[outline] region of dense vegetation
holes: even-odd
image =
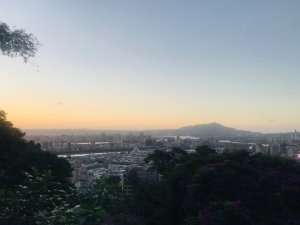
[[[296,160],[259,155],[251,155],[245,151],[226,152],[219,154],[205,146],[197,148],[196,153],[188,154],[180,149],[174,149],[170,152],[164,152],[156,151],[145,160],[152,162],[152,168],[162,174],[162,182],[150,189],[156,194],[144,195],[150,200],[135,203],[142,206],[147,202],[155,203],[148,209],[152,216],[147,218],[146,224],[177,224],[192,225],[196,224],[215,225],[226,224],[245,225],[252,224],[259,225],[300,224],[300,207],[299,203],[300,195],[300,165]],[[138,209],[145,210],[144,206]],[[138,196],[137,200],[142,199]]]
[[[6,120],[5,112],[0,112],[0,119],[0,224],[7,225],[29,225],[39,224],[48,225],[79,224],[90,225],[94,224],[119,225],[229,225],[293,225],[300,224],[300,165],[296,160],[258,155],[251,155],[245,151],[225,152],[219,155],[213,150],[204,146],[197,148],[195,153],[188,153],[182,149],[176,148],[169,152],[155,151],[146,158],[146,162],[150,165],[150,170],[159,174],[159,179],[145,182],[139,179],[136,171],[131,171],[128,176],[129,183],[132,187],[132,195],[126,196],[122,191],[120,180],[116,177],[108,177],[97,180],[94,190],[82,192],[75,191],[68,182],[71,171],[69,164],[64,159],[60,159],[49,153],[41,151],[40,146],[25,140],[22,132]]]
[[[63,183],[67,183],[67,178],[71,176],[71,168],[69,164],[66,160],[56,157],[55,155],[48,152],[41,151],[40,146],[31,141],[29,142],[24,139],[24,133],[17,128],[13,127],[12,123],[6,120],[6,115],[4,111],[0,111],[0,153],[1,151],[0,160],[0,187],[10,187],[17,184],[23,183],[26,177],[24,172],[32,173],[34,169],[42,173],[49,171],[51,171],[55,181]]]

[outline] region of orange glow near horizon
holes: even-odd
[[[172,115],[163,112],[154,114],[138,111],[129,112],[128,110],[123,112],[119,110],[118,114],[108,111],[100,113],[95,111],[93,112],[84,114],[83,112],[71,113],[65,110],[59,110],[53,111],[45,109],[42,112],[42,108],[38,111],[27,109],[14,108],[6,111],[7,113],[8,120],[13,122],[14,126],[24,129],[87,129],[120,130],[136,130],[159,129],[174,129],[186,126],[216,122],[220,123],[225,126],[239,129],[264,132],[278,131],[290,131],[294,129],[293,122],[296,118],[290,117],[289,121],[284,120],[284,124],[279,121],[268,121],[262,116],[253,119],[251,115],[240,117],[236,114],[214,113],[203,113],[200,115],[190,113],[186,115],[175,113]],[[220,118],[217,120],[214,118]]]

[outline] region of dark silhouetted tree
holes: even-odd
[[[25,30],[21,29],[11,29],[7,24],[0,21],[0,50],[2,54],[11,57],[15,57],[19,56],[23,58],[24,62],[27,62],[30,57],[34,57],[37,51],[40,44],[36,37],[32,34],[30,33],[26,33]]]
[[[253,155],[246,151],[230,151],[218,154],[207,146],[197,147],[195,153],[186,154],[182,151],[176,149],[169,152],[155,151],[146,158],[146,162],[150,162],[151,168],[167,178],[158,183],[156,188],[143,188],[143,192],[134,195],[134,200],[139,206],[137,212],[145,221],[146,225],[162,224],[185,225],[196,225],[200,224],[213,225],[251,225],[255,224],[266,225],[295,225],[299,223],[300,208],[298,202],[300,198],[300,163],[295,160],[279,157],[264,156],[259,154]]]
[[[21,184],[24,178],[24,172],[31,172],[32,168],[36,168],[40,173],[44,172],[51,171],[56,180],[62,183],[67,183],[67,178],[71,176],[71,166],[65,159],[59,158],[55,155],[48,152],[42,151],[39,144],[35,144],[33,141],[29,141],[25,140],[24,136],[25,134],[19,129],[14,127],[11,122],[7,121],[5,112],[0,110],[0,187],[8,187],[17,184]]]

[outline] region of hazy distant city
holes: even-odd
[[[41,145],[42,150],[51,152],[67,159],[74,169],[72,181],[77,188],[89,188],[93,186],[93,181],[101,176],[112,175],[118,175],[123,181],[127,169],[132,168],[148,169],[143,159],[155,150],[169,151],[176,146],[189,152],[194,152],[196,147],[205,145],[221,153],[225,150],[246,150],[254,154],[259,153],[276,156],[295,158],[300,160],[300,134],[296,130],[288,133],[266,134],[248,131],[243,131],[231,128],[225,127],[217,123],[212,123],[180,128],[175,130],[122,131],[73,130],[26,130],[27,134],[26,139],[32,140]]]

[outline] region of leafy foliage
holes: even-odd
[[[157,150],[156,150],[151,154],[146,157],[145,160],[146,163],[151,163],[151,167],[150,170],[155,171],[156,171],[160,174],[166,177],[171,173],[175,166],[179,164],[184,161],[184,160],[187,155],[186,151],[183,150],[179,148],[173,148],[172,151],[168,152]]]
[[[203,146],[196,149],[196,153],[186,154],[175,154],[179,149],[168,152],[162,152],[156,151],[145,160],[151,164],[153,169],[163,174],[165,178],[155,188],[155,196],[144,188],[142,193],[135,194],[135,201],[143,207],[137,212],[145,217],[146,224],[177,224],[192,225],[196,224],[217,225],[238,224],[282,225],[299,223],[300,207],[297,202],[300,198],[300,164],[296,160],[259,155],[251,155],[245,151],[226,152],[219,154],[207,147]],[[143,210],[153,211],[151,217],[146,217]],[[153,222],[153,215],[158,215],[158,217]],[[145,201],[145,196],[151,199]]]
[[[39,174],[35,169],[33,174],[25,173],[26,178],[22,185],[15,185],[14,187],[7,189],[2,189],[0,193],[0,224],[7,225],[13,224],[17,225],[30,224],[55,224],[59,225],[68,224],[73,224],[76,220],[76,216],[69,211],[70,207],[75,204],[73,199],[76,199],[76,193],[70,189],[66,189],[63,185],[58,182],[55,182],[50,171],[44,174]]]
[[[130,213],[126,206],[126,198],[122,193],[119,179],[108,177],[100,178],[96,183],[95,189],[83,192],[79,192],[71,187],[67,187],[56,181],[50,171],[44,174],[39,174],[35,168],[33,174],[25,173],[26,178],[22,185],[16,185],[8,189],[0,189],[0,225],[25,225],[29,224],[36,225],[92,225],[100,224],[109,225],[124,225],[128,224],[135,225],[142,225],[135,215]]]
[[[22,57],[25,62],[27,62],[30,57],[34,57],[40,44],[37,39],[34,35],[30,33],[26,33],[23,29],[10,29],[8,25],[7,24],[0,21],[0,49],[3,55],[6,55],[10,57],[14,57],[18,56]]]

